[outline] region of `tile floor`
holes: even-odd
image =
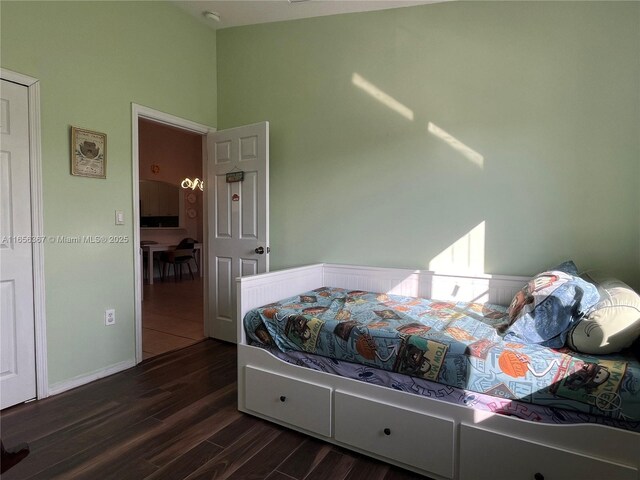
[[[142,305],[143,345],[143,360],[159,354],[185,347],[204,339],[203,314],[203,279],[197,275],[193,281],[187,273],[181,281],[175,282],[171,275],[164,283],[158,280],[152,285],[144,284],[144,296]]]

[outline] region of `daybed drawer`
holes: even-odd
[[[454,446],[454,424],[452,420],[438,418],[395,406],[335,391],[335,439],[342,442],[399,462],[406,464],[449,478],[453,478]]]
[[[638,469],[596,459],[572,452],[519,439],[471,426],[462,424],[461,429],[460,454],[460,480],[583,480],[587,479],[620,480],[638,480]]]
[[[247,409],[282,421],[306,430],[326,436],[331,436],[331,397],[332,389],[328,387],[298,380],[249,366],[245,366],[245,405]]]

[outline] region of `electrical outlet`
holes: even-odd
[[[115,315],[115,309],[109,309],[105,310],[105,324],[106,326],[110,326],[115,325],[115,320],[116,322]]]

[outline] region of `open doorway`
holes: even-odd
[[[136,363],[143,361],[143,327],[142,322],[143,274],[144,266],[148,268],[147,282],[161,274],[155,267],[156,263],[148,258],[145,266],[141,241],[139,145],[139,119],[145,120],[197,134],[202,142],[202,177],[205,181],[202,197],[202,245],[199,266],[202,275],[204,336],[236,343],[239,326],[236,316],[235,279],[241,276],[258,274],[269,271],[269,122],[263,122],[231,128],[222,131],[132,103],[133,170],[134,246],[135,261],[134,274],[136,292],[135,313],[136,341]],[[184,182],[184,186],[193,185],[194,178],[190,178],[191,182]],[[166,305],[165,310],[176,308]],[[151,252],[153,247],[144,247]]]
[[[202,151],[202,135],[146,119],[138,119],[140,238],[143,256],[142,349],[144,359],[190,345],[204,339],[202,269],[201,248],[203,241],[203,200],[199,180],[203,178]]]
[[[187,346],[204,339],[207,334],[205,323],[207,306],[204,293],[206,288],[206,229],[204,221],[206,217],[206,201],[200,180],[205,176],[206,134],[214,129],[143,107],[133,105],[134,135],[134,206],[136,249],[136,356],[138,362],[151,357]]]

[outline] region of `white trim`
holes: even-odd
[[[148,119],[158,123],[162,123],[166,125],[177,127],[181,129],[205,135],[210,132],[215,131],[217,129],[201,124],[179,117],[147,107],[133,103],[131,104],[138,117]]]
[[[32,235],[36,237],[44,236],[43,207],[42,173],[40,86],[38,79],[2,68],[0,74],[2,79],[26,86],[28,90],[30,171]],[[49,397],[47,352],[46,321],[45,282],[44,257],[44,244],[35,241],[32,245],[34,313],[35,337],[36,385],[37,399]]]
[[[204,248],[200,251],[199,266],[200,269],[206,268],[203,275],[203,298],[204,320],[204,333],[205,337],[213,337],[213,328],[209,314],[209,284],[208,251],[209,239],[207,222],[209,217],[208,208],[208,193],[209,189],[205,188],[203,192],[202,201],[202,240]],[[202,174],[203,179],[208,179],[208,135],[203,135],[202,140],[202,151],[203,155]]]
[[[142,362],[142,272],[141,268],[142,260],[140,249],[140,223],[139,200],[139,158],[138,145],[139,139],[138,120],[142,118],[203,135],[216,131],[215,128],[194,122],[163,112],[134,103],[132,103],[132,182],[133,204],[133,228],[134,278],[134,302],[135,344],[136,364]],[[208,306],[205,301],[203,321],[206,335],[207,331]],[[206,249],[203,249],[200,261],[200,269],[205,268]],[[203,149],[203,164],[206,165],[206,149]],[[207,287],[207,281],[205,280],[203,289]],[[203,224],[203,233],[207,226]],[[206,289],[203,293],[206,299]],[[207,218],[203,216],[203,222]],[[205,271],[205,279],[207,276]]]
[[[120,372],[135,366],[136,364],[135,360],[130,359],[105,368],[100,369],[90,373],[74,377],[68,380],[61,381],[50,386],[49,391],[50,395],[56,395],[66,391],[89,383],[94,381]]]
[[[46,398],[49,394],[48,387],[48,370],[47,355],[45,281],[44,252],[44,244],[36,242],[33,246],[34,304],[36,355],[36,370],[37,392],[38,399]],[[32,229],[32,235],[39,237],[44,235],[42,172],[41,134],[40,113],[40,85],[37,81],[29,87],[30,151],[31,163],[30,167],[31,181]]]
[[[37,83],[38,83],[38,79],[3,68],[0,68],[0,74],[1,78],[21,85],[29,87]]]

